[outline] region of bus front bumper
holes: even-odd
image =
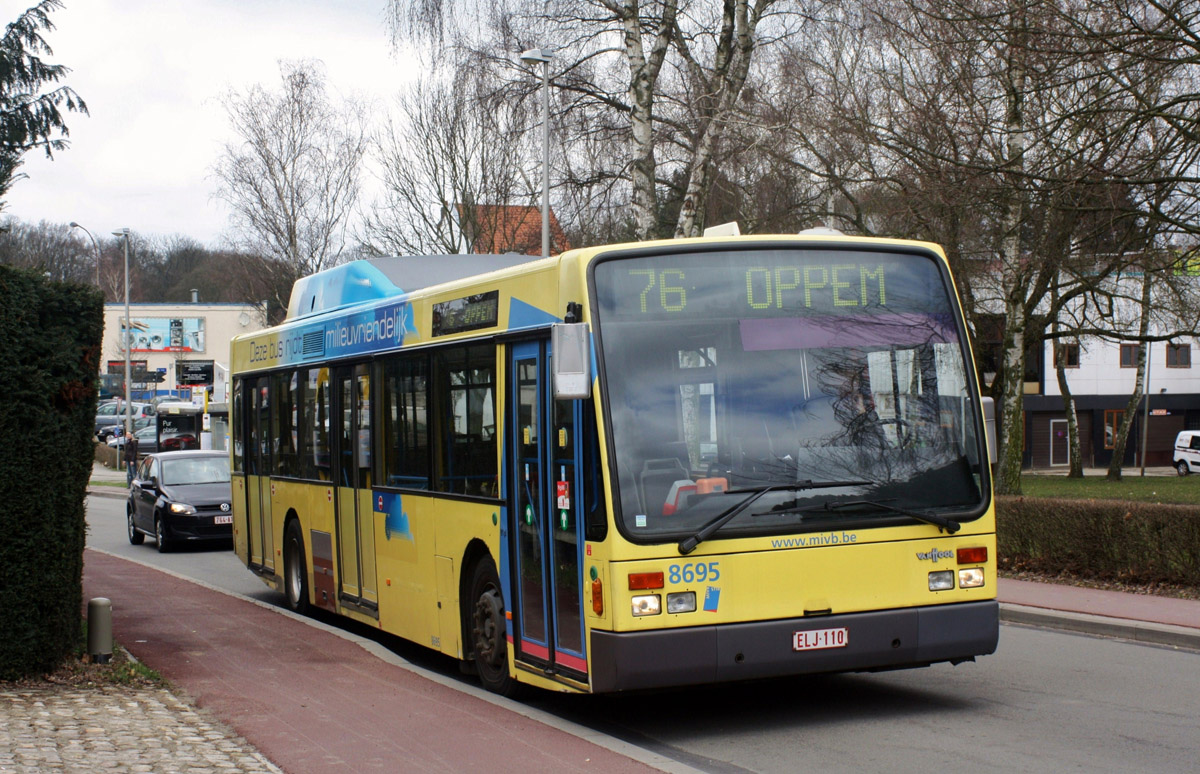
[[[995,652],[999,629],[998,602],[986,601],[859,613],[640,632],[620,633],[593,630],[591,637],[591,679],[593,692],[608,692],[819,673],[876,670],[924,666],[942,661],[959,662]],[[798,651],[793,648],[796,632],[833,629],[845,628],[845,646]]]

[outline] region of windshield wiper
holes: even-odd
[[[769,513],[773,515],[779,513],[793,513],[819,511],[831,511],[849,508],[866,506],[911,517],[920,521],[937,526],[951,534],[957,532],[961,527],[960,523],[955,520],[934,513],[917,511],[890,505],[883,501],[877,500],[856,500],[836,503],[825,503],[821,505],[802,508],[789,507],[786,503],[784,508],[772,509]]]
[[[698,545],[720,529],[765,494],[775,491],[801,491],[809,489],[830,488],[870,485],[868,481],[835,481],[815,482],[808,480],[784,484],[778,484],[749,489],[726,490],[725,494],[739,494],[748,493],[748,496],[721,513],[705,525],[693,535],[681,541],[678,545],[680,555],[687,555],[694,551]]]

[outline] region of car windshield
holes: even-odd
[[[162,484],[174,486],[230,482],[230,472],[227,457],[195,457],[162,461]]]
[[[946,277],[930,254],[822,249],[762,249],[753,251],[658,255],[598,262],[595,269],[598,320],[616,471],[618,518],[629,536],[657,541],[693,534],[756,488],[769,490],[710,538],[897,522],[899,510],[934,511],[968,518],[982,511],[984,470],[977,412],[970,393],[965,349]]]

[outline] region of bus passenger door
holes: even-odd
[[[271,572],[274,568],[271,533],[271,493],[270,489],[271,457],[270,387],[269,377],[263,376],[253,380],[247,380],[247,393],[245,401],[248,415],[247,420],[246,468],[247,526],[250,564]]]
[[[509,491],[513,565],[514,648],[517,659],[578,680],[586,680],[587,666],[583,637],[582,596],[582,499],[576,495],[580,490],[580,439],[575,431],[581,424],[581,401],[554,401],[550,390],[548,341],[516,344],[510,354],[511,410]]]
[[[365,363],[352,367],[339,367],[334,371],[335,387],[334,416],[337,420],[334,447],[335,510],[340,591],[341,600],[360,606],[373,607],[378,604],[375,565],[371,470],[370,379],[369,368]]]

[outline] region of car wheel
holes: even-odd
[[[166,535],[166,528],[161,517],[156,517],[154,526],[157,545],[157,550],[161,553],[166,553],[170,548],[170,543]]]
[[[141,545],[144,541],[145,535],[137,529],[134,524],[134,517],[132,509],[127,509],[127,531],[129,542],[133,545]]]
[[[302,531],[297,520],[292,520],[288,525],[284,540],[284,568],[285,592],[288,606],[294,613],[307,614],[309,605],[308,567],[306,562]]]
[[[1179,476],[1184,476],[1188,475],[1190,471],[1189,466],[1186,460],[1181,460],[1177,462],[1176,468]]]
[[[472,605],[469,618],[470,638],[475,666],[481,682],[486,689],[503,696],[512,697],[518,693],[520,685],[509,673],[505,614],[502,592],[494,562],[490,557],[485,557],[475,565],[469,598]]]

